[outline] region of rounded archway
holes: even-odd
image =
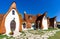
[[[15,20],[12,20],[10,24],[10,28],[12,32],[15,31],[16,25],[16,24]]]

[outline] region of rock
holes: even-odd
[[[21,36],[20,35],[21,33],[16,31],[15,30],[13,37]]]
[[[7,38],[2,38],[5,39]]]

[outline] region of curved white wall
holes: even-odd
[[[36,24],[32,23],[31,25],[31,29],[35,29],[34,28],[33,26]]]
[[[54,27],[58,26],[57,25],[55,20],[54,23]]]
[[[15,9],[12,9],[6,17],[5,22],[6,33],[8,36],[11,31],[10,27],[10,23],[15,17],[16,27],[15,31],[17,31],[19,32],[19,25],[20,25],[19,21],[19,17],[17,13]],[[15,11],[15,15],[12,14],[12,10],[14,10]]]
[[[47,30],[48,29],[47,18],[45,19],[44,20],[45,16],[44,16],[42,21],[43,29],[43,30]]]

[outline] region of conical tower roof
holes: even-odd
[[[10,8],[15,8],[16,10],[16,4],[17,3],[13,2]]]

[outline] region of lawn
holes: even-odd
[[[60,31],[58,32],[53,36],[48,38],[51,39],[60,39]]]
[[[50,31],[57,30],[57,28],[50,28],[47,30],[37,30],[39,29],[35,30],[28,30],[28,32],[36,35],[41,35],[45,34],[45,33]]]
[[[54,30],[58,30],[56,29],[49,28],[48,30],[27,30],[29,34],[30,33],[36,35],[41,35],[46,34],[44,33]],[[11,36],[11,37],[6,36],[8,35],[0,35],[0,39],[7,38],[5,39],[9,39],[13,38],[13,39],[15,38]],[[57,38],[58,39],[60,38],[59,33],[60,35],[60,32],[57,32],[57,35],[54,36],[49,38],[50,39],[56,39]],[[26,31],[22,31],[21,34],[22,32],[21,36],[24,35],[22,36],[26,36]],[[56,37],[56,38],[55,38],[55,37]]]
[[[28,32],[33,34],[38,35],[40,34],[41,35],[45,33],[41,30],[28,30]]]
[[[0,35],[0,39],[7,38],[5,39],[9,39],[13,38],[14,39],[11,35],[11,37],[9,37],[6,35]]]

